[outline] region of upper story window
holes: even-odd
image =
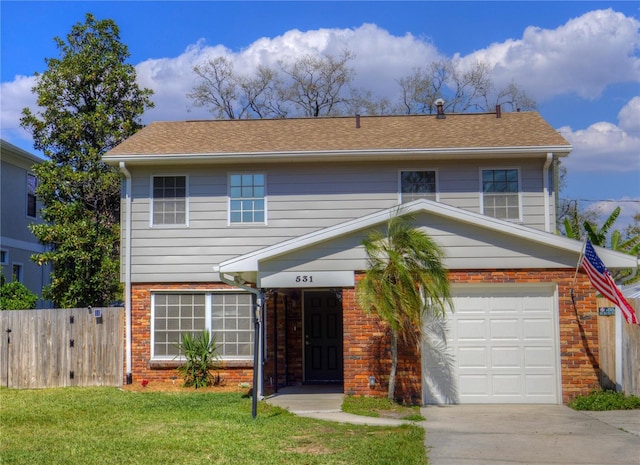
[[[187,204],[186,189],[187,181],[186,176],[153,176],[152,181],[152,225],[187,225]]]
[[[428,171],[401,171],[400,176],[400,181],[401,203],[405,203],[422,198],[432,200],[436,200],[436,172],[432,170]]]
[[[0,250],[0,265],[7,265],[8,263],[8,256],[9,254],[7,250]]]
[[[266,176],[263,174],[252,174],[244,173],[242,174],[230,174],[229,179],[229,217],[230,223],[266,223]]]
[[[253,297],[251,293],[226,292],[184,293],[167,293],[157,292],[152,295],[152,359],[173,359],[179,355],[178,345],[186,332],[196,335],[207,329],[215,336],[218,353],[225,360],[248,360],[253,358],[253,342],[254,328]]]
[[[486,169],[481,172],[482,180],[482,192],[483,214],[500,219],[515,220],[520,220],[520,197],[519,174],[518,169]]]
[[[20,263],[13,263],[12,266],[12,277],[13,281],[21,282],[22,284],[23,280],[23,265]]]
[[[27,217],[35,218],[37,214],[36,195],[37,179],[35,175],[31,173],[27,173]]]

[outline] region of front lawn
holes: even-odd
[[[0,390],[0,461],[4,464],[167,464],[320,464],[324,465],[337,464],[408,464],[425,465],[424,430],[418,426],[388,427],[375,427],[343,425],[294,416],[285,410],[260,402],[257,420],[251,417],[251,400],[238,393],[186,392],[133,392],[110,388],[61,388],[37,390]]]

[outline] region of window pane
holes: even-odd
[[[435,171],[403,171],[401,174],[401,184],[400,188],[401,192],[402,202],[406,202],[422,198],[433,200],[435,200],[436,188],[435,178],[436,179]]]
[[[177,345],[186,331],[195,334],[206,327],[205,309],[205,296],[201,294],[169,294],[156,293],[153,298],[154,306],[152,315],[154,323],[154,334],[153,357],[175,357],[178,353]]]
[[[186,224],[186,176],[155,176],[153,179],[153,224]]]
[[[223,357],[232,358],[250,358],[253,352],[253,329],[252,308],[253,296],[245,293],[218,293],[213,295],[213,302],[211,327],[214,328],[220,353]]]
[[[230,178],[230,185],[233,187],[240,187],[241,185],[241,179],[242,179],[240,175],[231,175]]]
[[[265,222],[264,208],[264,195],[265,191],[264,186],[265,176],[260,174],[236,174],[229,177],[230,187],[229,191],[230,199],[230,221],[233,223],[240,222],[244,223]]]

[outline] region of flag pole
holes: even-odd
[[[586,233],[584,238],[579,256],[576,267],[572,284],[570,290],[570,294],[572,301],[575,306],[574,293],[574,289],[577,279],[578,272],[581,265],[582,260],[584,256],[586,245],[588,239],[588,235]]]

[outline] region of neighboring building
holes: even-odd
[[[572,147],[535,112],[433,115],[256,120],[154,122],[103,156],[105,161],[120,168],[124,176],[122,215],[122,276],[126,286],[128,379],[159,381],[177,377],[176,343],[182,332],[209,328],[216,334],[223,360],[221,374],[227,383],[251,381],[254,351],[254,291],[265,291],[259,345],[261,392],[299,383],[343,383],[345,393],[384,395],[389,364],[387,330],[374,318],[357,307],[354,287],[368,264],[361,244],[369,229],[382,227],[399,206],[416,214],[418,224],[444,249],[453,289],[455,312],[448,317],[450,359],[426,330],[422,361],[414,347],[402,350],[398,390],[402,398],[427,402],[494,403],[559,403],[597,387],[599,373],[595,292],[582,272],[573,280],[582,244],[555,234],[557,159],[567,156]],[[599,248],[598,252],[610,269],[638,266],[635,258]]]
[[[44,251],[44,247],[38,241],[29,229],[29,224],[42,222],[39,213],[40,206],[35,194],[37,179],[31,168],[43,160],[3,140],[0,140],[1,214],[0,261],[4,278],[8,282],[16,280],[20,281],[31,291],[39,296],[38,308],[45,307],[49,304],[41,299],[43,286],[50,284],[50,266],[39,266],[30,259],[32,254]]]

